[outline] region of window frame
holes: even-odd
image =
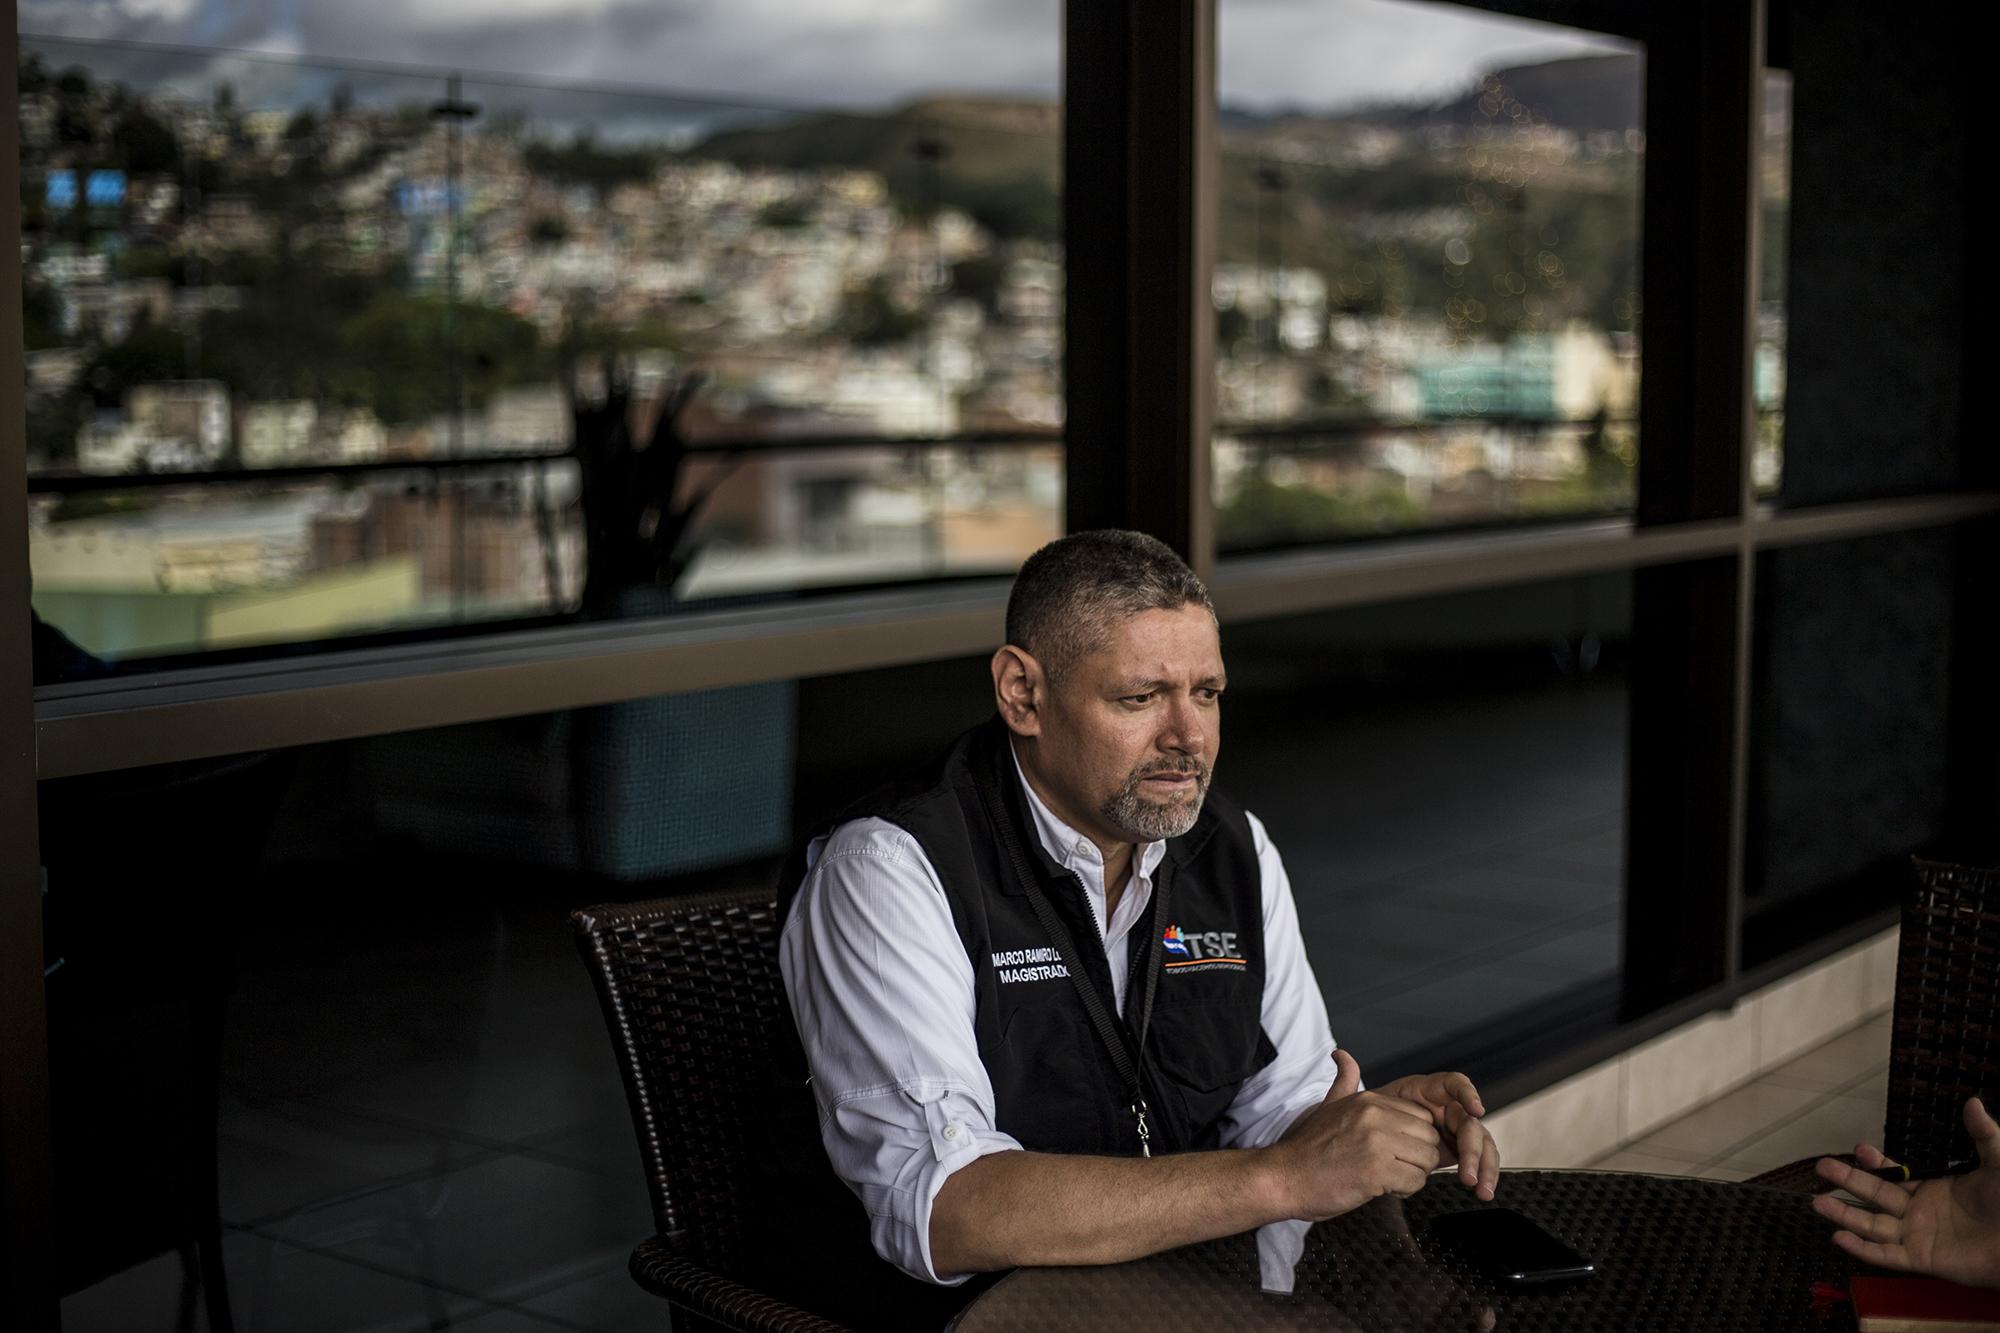
[[[1479,4],[1479,8],[1603,31],[1647,42],[1644,301],[1648,321],[1688,335],[1652,339],[1645,368],[1637,515],[1628,520],[1561,521],[1499,532],[1412,536],[1363,545],[1215,559],[1209,477],[1213,320],[1208,305],[1215,236],[1215,0],[1066,6],[1064,87],[1067,527],[1134,526],[1163,536],[1212,582],[1223,624],[1599,571],[1635,570],[1635,635],[1627,871],[1627,1009],[1619,1026],[1488,1090],[1498,1101],[1520,1096],[1734,999],[1885,925],[1887,916],[1845,926],[1780,959],[1746,970],[1740,958],[1754,558],[1767,548],[1961,524],[1971,551],[2000,545],[2000,466],[1971,449],[1960,488],[1906,498],[1775,511],[1755,501],[1750,466],[1758,214],[1754,172],[1769,0],[1732,0],[1673,10],[1627,0]],[[0,435],[0,1047],[0,1217],[5,1217],[4,1310],[21,1328],[53,1325],[55,1301],[43,1288],[50,1181],[35,789],[39,779],[444,725],[678,692],[947,658],[985,649],[999,638],[1006,580],[824,597],[777,607],[698,612],[664,621],[527,630],[33,688],[30,673],[24,438],[18,428]],[[1975,615],[1973,560],[1962,560],[1956,597],[1953,806],[1966,819],[1993,807],[2000,706],[1983,688],[2000,659],[1992,618]],[[19,247],[0,257],[0,302],[20,310]],[[18,14],[7,0],[9,47],[0,97],[17,97]],[[18,181],[0,187],[0,228],[19,230]],[[21,421],[23,388],[15,376],[0,387],[0,412]],[[0,163],[17,172],[17,126],[0,128]],[[20,320],[8,320],[0,357],[22,358]],[[1692,116],[1677,91],[1709,89]]]

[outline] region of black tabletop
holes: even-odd
[[[1254,1235],[1217,1240],[1113,1267],[1025,1269],[1008,1276],[968,1307],[954,1326],[962,1333],[1061,1328],[1083,1330],[1301,1328],[1400,1333],[1404,1330],[1583,1330],[1730,1333],[1739,1330],[1851,1333],[1855,1322],[1845,1301],[1815,1299],[1816,1283],[1844,1290],[1851,1264],[1828,1240],[1832,1227],[1812,1213],[1809,1196],[1743,1184],[1622,1173],[1512,1171],[1503,1173],[1495,1205],[1481,1204],[1446,1175],[1406,1202],[1383,1200],[1309,1230],[1290,1296],[1263,1292]],[[1430,1237],[1429,1220],[1441,1214],[1491,1206],[1513,1207],[1596,1264],[1594,1276],[1561,1284],[1508,1286],[1487,1278]]]

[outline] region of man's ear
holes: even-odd
[[[1046,697],[1046,683],[1042,667],[1033,656],[1018,647],[1007,645],[997,650],[991,662],[997,710],[1011,731],[1021,736],[1037,736],[1040,731],[1040,708]]]

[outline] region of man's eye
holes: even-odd
[[[1126,696],[1120,701],[1130,704],[1142,705],[1150,701],[1153,696],[1151,692]]]
[[[1204,701],[1211,702],[1219,699],[1222,692],[1220,689],[1204,687],[1194,691],[1196,697]]]

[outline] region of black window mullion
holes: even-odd
[[[58,1312],[50,1272],[51,1165],[48,1114],[48,1078],[33,716],[23,379],[18,373],[0,377],[0,529],[0,1053],[0,1227],[0,1325],[19,1329],[54,1328]],[[19,246],[10,243],[0,258],[0,364],[19,369],[24,357]],[[15,5],[7,0],[3,12],[9,47],[0,60],[0,105],[18,105],[18,42]],[[19,180],[0,184],[0,235],[20,236]],[[0,118],[0,159],[9,175],[18,177],[18,120],[11,114]]]
[[[1213,568],[1209,468],[1213,331],[1209,291],[1214,229],[1214,72],[1215,0],[1120,0],[1105,4],[1071,4],[1066,8],[1064,85],[1065,359],[1068,530],[1113,526],[1139,528],[1169,542],[1204,576]]]
[[[1749,511],[1753,397],[1751,375],[1757,242],[1757,158],[1765,25],[1763,0],[1708,0],[1676,10],[1650,34],[1647,57],[1643,304],[1644,361],[1636,518],[1641,528],[1705,520],[1744,521]],[[1640,571],[1635,579],[1625,944],[1625,1009],[1633,1015],[1735,977],[1740,962],[1753,558],[1746,539],[1732,556]]]

